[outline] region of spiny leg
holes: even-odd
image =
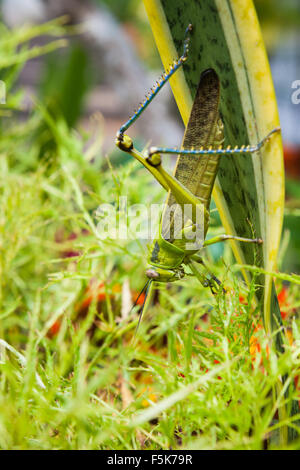
[[[260,150],[263,145],[270,139],[273,134],[278,132],[281,130],[280,127],[276,127],[265,136],[257,145],[253,146],[250,145],[246,146],[232,148],[229,146],[225,149],[221,148],[221,146],[217,149],[213,149],[211,145],[209,148],[191,149],[187,149],[151,147],[148,154],[148,161],[157,167],[159,160],[157,155],[164,154],[188,155],[192,156],[207,155],[231,155],[245,153],[254,153]]]
[[[136,338],[137,332],[141,323],[141,320],[144,312],[147,308],[151,297],[153,282],[150,280],[148,280],[142,291],[136,300],[137,303],[138,299],[142,293],[143,292],[145,291],[145,296],[141,309],[139,316],[138,321],[133,338],[133,340]],[[135,302],[135,304],[134,307],[136,304]]]
[[[228,147],[225,149],[212,149],[212,147],[205,149],[201,148],[196,150],[175,149],[171,149],[152,147],[149,152],[146,158],[134,148],[132,139],[124,134],[122,142],[117,140],[117,145],[123,150],[129,153],[148,169],[165,189],[171,189],[166,182],[166,171],[163,172],[161,154],[175,154],[195,156],[200,155],[221,155],[241,153],[253,153],[259,150],[271,137],[275,133],[280,131],[280,127],[274,129],[263,139],[255,146],[244,146],[240,148],[233,148]]]
[[[152,101],[162,88],[169,80],[172,76],[183,64],[186,60],[188,55],[189,49],[190,33],[192,30],[192,26],[190,23],[186,29],[183,46],[183,53],[181,57],[172,64],[169,70],[165,71],[156,84],[150,91],[143,102],[141,103],[139,107],[135,112],[128,120],[119,130],[116,137],[116,143],[122,150],[122,143],[124,139],[124,134],[128,129],[139,117],[144,111]],[[127,151],[128,149],[126,145],[123,150]]]
[[[234,240],[247,243],[253,243],[262,244],[263,242],[264,241],[260,238],[256,238],[252,239],[231,235],[224,234],[220,235],[204,241],[203,246],[208,246],[216,243],[223,242],[227,240]]]

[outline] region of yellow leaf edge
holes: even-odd
[[[234,16],[239,38],[243,52],[249,79],[256,120],[256,128],[259,132],[258,137],[262,138],[271,130],[280,125],[274,88],[269,64],[256,12],[252,0],[230,0],[231,6]],[[268,145],[264,147],[260,155],[254,156],[254,168],[256,179],[259,183],[259,171],[256,159],[262,158],[263,182],[257,185],[260,214],[265,217],[262,221],[264,244],[264,263],[266,268],[271,267],[275,271],[281,235],[284,211],[284,174],[283,151],[281,135],[277,133]],[[265,315],[265,325],[267,332],[271,332],[270,323],[270,307],[272,288],[272,276],[266,276],[265,283],[264,309]],[[251,116],[246,116],[246,122],[251,140],[252,129]],[[221,4],[223,0],[216,0]]]

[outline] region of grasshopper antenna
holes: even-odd
[[[145,291],[145,297],[142,306],[141,311],[139,315],[138,323],[136,327],[133,339],[135,339],[137,334],[138,329],[140,325],[145,306],[150,288],[153,281],[150,278],[146,283],[136,300],[134,306],[132,307],[133,309],[138,300],[144,291]]]
[[[148,280],[147,281],[138,295],[130,311],[130,313],[132,312],[133,308],[137,305],[138,301],[139,300],[141,296],[147,288],[150,281],[150,279]]]
[[[165,71],[158,81],[146,96],[144,100],[139,107],[124,125],[123,124],[117,133],[116,138],[116,145],[122,150],[126,152],[130,151],[133,147],[132,141],[129,137],[124,134],[129,128],[139,117],[152,101],[161,89],[168,81],[173,74],[182,66],[187,59],[189,51],[190,36],[193,28],[192,24],[189,24],[185,31],[184,39],[183,44],[183,52],[180,58],[176,59],[170,67],[170,68]]]

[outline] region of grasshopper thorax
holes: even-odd
[[[159,238],[153,241],[152,246],[150,247],[148,260],[149,268],[146,272],[146,276],[154,281],[161,282],[170,282],[178,280],[184,277],[184,271],[182,265],[185,255],[184,251],[165,240],[160,234]]]

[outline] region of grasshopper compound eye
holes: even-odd
[[[157,267],[154,268],[156,269],[150,268],[146,271],[146,276],[151,280],[164,283],[167,282],[172,282],[181,279],[183,276],[181,270],[175,269],[168,269]]]
[[[159,274],[153,269],[148,269],[146,272],[146,276],[150,279],[157,279],[159,278]]]

